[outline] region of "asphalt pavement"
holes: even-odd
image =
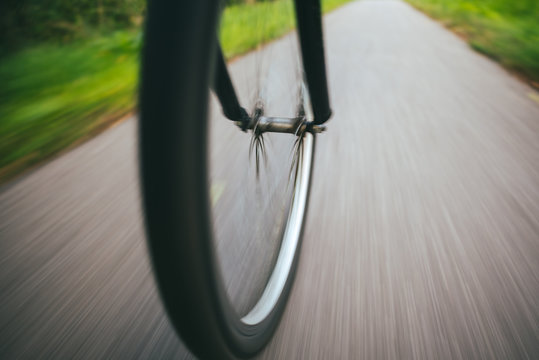
[[[539,359],[539,105],[537,92],[487,58],[471,50],[463,40],[403,2],[396,0],[363,0],[348,4],[325,16],[329,84],[334,115],[325,133],[318,137],[310,203],[297,279],[281,325],[260,359]],[[129,119],[82,145],[0,188],[0,359],[74,358],[163,359],[192,358],[175,334],[162,308],[153,279],[145,246],[137,178],[136,119]],[[256,55],[250,54],[232,63],[233,71],[245,70]]]

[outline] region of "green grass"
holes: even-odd
[[[294,26],[294,16],[293,3],[290,1],[278,1],[274,2],[262,2],[249,5],[243,5],[231,6],[226,9],[221,24],[221,28],[220,37],[226,57],[229,58],[242,54],[251,49],[270,40],[280,37],[290,31]],[[351,0],[322,0],[322,11],[326,13],[350,1]]]
[[[0,61],[0,76],[3,84],[0,89],[0,177],[9,176],[49,156],[58,152],[82,138],[94,133],[115,119],[127,113],[133,109],[135,97],[134,92],[137,83],[138,51],[140,44],[140,36],[127,32],[118,32],[109,37],[62,47],[44,46],[30,49]]]
[[[539,1],[533,0],[406,0],[411,4],[433,17],[440,20],[447,26],[466,38],[473,48],[500,62],[505,66],[522,74],[533,82],[539,82]]]
[[[139,30],[117,32],[61,46],[57,44],[43,44],[0,59],[0,162],[0,183],[78,142],[95,134],[134,109],[136,104],[136,92],[141,34]],[[242,54],[254,48],[259,44],[281,36],[293,28],[292,5],[290,0],[259,3],[251,5],[231,6],[225,10],[221,25],[221,39],[227,59]],[[350,0],[323,0],[324,13]],[[258,28],[260,19],[265,19],[262,32]]]
[[[238,5],[228,7],[225,11],[221,21],[221,25],[220,38],[225,57],[230,58],[244,53],[260,44],[281,36],[288,32],[293,26],[293,4],[289,1],[280,1],[278,2],[267,2],[255,3],[251,5]]]
[[[352,0],[322,0],[322,12],[325,13],[329,12],[351,1]]]

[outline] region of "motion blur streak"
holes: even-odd
[[[291,300],[275,338],[260,357],[284,359],[471,359],[539,358],[539,105],[533,99],[533,91],[486,58],[471,51],[462,40],[400,1],[361,1],[345,6],[325,18],[328,64],[334,115],[327,132],[318,138],[313,187],[301,261]],[[135,122],[130,120],[0,190],[0,358],[181,358],[190,356],[176,338],[158,301],[144,246],[136,178]],[[233,63],[236,69],[252,59],[248,56]]]

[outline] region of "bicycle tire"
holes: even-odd
[[[160,294],[172,323],[189,349],[199,358],[247,358],[259,352],[271,338],[283,313],[292,285],[300,253],[301,239],[309,194],[315,143],[315,134],[306,133],[302,145],[304,150],[296,176],[292,209],[296,204],[300,212],[292,229],[297,234],[292,251],[282,245],[276,265],[286,262],[285,271],[278,274],[278,279],[273,281],[274,270],[259,303],[244,317],[240,318],[231,306],[217,269],[212,241],[208,187],[207,150],[207,122],[208,86],[212,76],[216,46],[215,37],[219,1],[175,2],[155,0],[149,2],[142,62],[139,128],[141,186],[149,251]],[[306,108],[312,121],[312,113],[308,104]],[[314,41],[303,37],[301,41]],[[271,291],[272,286],[280,291]]]

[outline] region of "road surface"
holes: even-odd
[[[472,51],[462,40],[400,0],[367,1],[350,3],[325,17],[330,90],[334,115],[327,132],[318,138],[314,179],[301,260],[290,302],[275,337],[259,358],[278,359],[539,359],[539,106],[537,93],[488,59]],[[71,358],[192,358],[173,332],[156,293],[145,249],[138,192],[136,160],[136,122],[131,119],[0,189],[0,359]],[[237,61],[233,66],[249,63],[251,54]]]

